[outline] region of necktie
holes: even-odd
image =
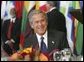
[[[43,53],[47,52],[47,48],[46,45],[43,40],[44,40],[44,37],[41,37],[41,52],[45,52]]]
[[[13,28],[13,22],[10,22],[7,35],[8,39],[11,39],[11,36]],[[13,48],[14,46],[11,42],[10,45],[9,45],[12,50],[12,52],[15,52],[15,49]]]
[[[8,39],[11,39],[11,35],[13,24],[13,22],[10,22],[8,31],[7,35]]]

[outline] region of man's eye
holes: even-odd
[[[41,20],[43,22],[46,20],[43,20],[45,19]]]
[[[37,23],[38,23],[38,21],[34,22]]]

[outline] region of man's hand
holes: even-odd
[[[13,43],[9,40],[8,40],[4,43],[6,44],[10,44]]]
[[[4,43],[10,45],[11,43],[15,43],[16,42],[12,39],[10,40],[8,40]]]
[[[15,43],[14,39],[9,40],[14,43]]]

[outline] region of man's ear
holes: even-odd
[[[33,29],[33,23],[30,23],[31,28]]]
[[[32,30],[33,29],[33,25],[31,25]]]

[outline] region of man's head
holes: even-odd
[[[47,28],[47,18],[46,14],[39,10],[34,10],[30,12],[29,17],[29,21],[31,26],[34,30],[34,32],[40,35],[42,35],[46,32]]]
[[[47,9],[48,12],[52,7],[55,7],[55,2],[53,1],[47,1],[46,5]]]
[[[16,12],[15,8],[11,8],[10,10],[10,14],[12,18],[16,17]]]

